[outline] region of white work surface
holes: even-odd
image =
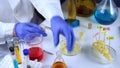
[[[82,40],[82,45],[80,45],[82,49],[81,50],[79,54],[74,56],[68,56],[62,55],[63,58],[67,66],[67,68],[120,68],[120,12],[119,10],[119,15],[117,19],[112,25],[106,27],[110,27],[110,32],[106,35],[114,36],[114,40],[111,41],[111,47],[113,47],[116,51],[117,55],[115,61],[113,63],[109,64],[101,64],[93,60],[90,56],[92,54],[89,50],[91,49],[92,43],[94,40],[95,42],[95,38],[91,37],[94,36],[92,35],[99,31],[97,30],[96,26],[99,25],[93,21],[93,17],[89,18],[85,18],[79,17],[76,18],[80,20],[80,27],[74,28],[73,28],[75,35],[76,38],[78,38],[79,34],[79,32],[83,31],[85,33],[85,37],[83,41]],[[58,46],[59,47],[54,47],[52,34],[51,30],[47,30],[46,28],[46,34],[47,32],[48,36],[44,38],[44,40],[42,44],[43,45],[43,49],[49,51],[53,53],[55,55],[50,55],[45,53],[45,57],[43,61],[42,60],[43,66],[43,68],[51,68],[51,67],[53,63],[55,58],[56,58],[56,54],[57,50],[59,50],[60,43]],[[6,68],[6,67],[3,66],[8,66],[7,68],[12,68],[13,68],[11,64],[12,64],[12,60],[10,63],[8,58],[7,61],[9,63],[4,64],[2,61],[0,64],[1,64],[0,67],[1,68]],[[89,30],[87,27],[88,23],[92,23],[92,29]],[[63,36],[60,36],[60,40],[65,39]],[[67,18],[67,15],[65,15],[65,18]],[[65,12],[64,10],[64,14],[66,14]],[[108,44],[108,42],[105,43]],[[1,67],[2,64],[3,67]]]
[[[90,52],[91,46],[92,46],[92,42],[95,41],[95,38],[92,37],[94,33],[95,34],[97,31],[98,33],[98,29],[96,28],[98,24],[93,21],[94,18],[93,17],[87,18],[78,17],[76,18],[80,20],[80,27],[74,28],[73,28],[75,35],[76,38],[78,38],[79,34],[79,32],[83,31],[84,33],[85,31],[85,37],[83,41],[82,42],[81,48],[82,48],[79,54],[75,56],[68,56],[62,55],[63,58],[68,68],[97,68],[95,67],[100,68],[119,68],[120,66],[120,42],[119,44],[120,40],[120,10],[119,12],[119,16],[115,22],[111,25],[105,27],[110,27],[110,30],[108,34],[106,35],[110,36],[114,36],[114,40],[111,41],[111,47],[115,49],[116,50],[116,54],[117,54],[116,58],[114,62],[110,64],[101,64],[97,62],[91,58],[92,52]],[[53,40],[51,31],[48,30],[47,33],[48,31],[48,37],[45,38],[43,43],[44,47],[44,49],[49,51],[53,53],[54,53],[54,56],[48,55],[47,57],[46,55],[46,59],[43,63],[45,64],[43,65],[47,67],[44,68],[50,68],[50,67],[54,61],[55,57],[55,52],[58,50],[59,50],[60,43],[57,48],[54,48],[53,45]],[[87,27],[88,23],[92,23],[92,29],[89,30]],[[60,40],[65,39],[63,36],[60,36]],[[65,15],[65,18],[67,18],[67,15]],[[105,43],[108,44],[108,41]],[[66,14],[65,12],[64,10],[64,14]]]
[[[114,40],[111,41],[111,47],[115,49],[117,54],[116,58],[114,62],[110,64],[101,64],[97,62],[91,58],[92,52],[90,52],[91,46],[92,46],[92,42],[95,41],[95,38],[92,37],[94,33],[95,34],[97,31],[98,33],[98,29],[96,28],[98,24],[98,22],[97,24],[94,18],[94,16],[88,17],[90,18],[77,17],[78,20],[80,20],[80,27],[74,28],[73,27],[74,33],[76,38],[78,38],[79,34],[79,32],[83,31],[85,33],[85,37],[81,44],[83,45],[80,45],[82,49],[81,50],[79,54],[74,56],[70,56],[62,55],[63,58],[68,68],[97,68],[95,67],[100,68],[119,68],[120,66],[120,57],[119,59],[120,53],[120,42],[119,44],[120,40],[120,12],[119,10],[119,14],[117,20],[111,25],[105,27],[110,27],[110,30],[108,34],[106,35],[110,36],[114,36]],[[50,68],[50,67],[54,61],[55,57],[56,57],[55,53],[56,53],[57,50],[59,50],[60,43],[58,46],[59,47],[54,48],[52,33],[49,29],[48,31],[47,29],[48,37],[45,38],[43,43],[44,47],[44,49],[49,51],[55,54],[52,56],[53,55],[47,55],[46,58],[43,63],[44,67],[45,68]],[[63,11],[64,13],[64,17],[67,18],[67,9],[66,9],[67,7],[65,2],[62,6]],[[87,27],[88,25],[88,23],[92,23],[92,29],[89,30]],[[60,40],[65,39],[63,36],[60,36]],[[105,43],[108,44],[108,41]],[[120,10],[120,8],[118,9]]]

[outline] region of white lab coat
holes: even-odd
[[[63,19],[62,9],[61,11],[60,1],[58,0],[0,0],[0,38],[4,38],[6,34],[7,35],[12,35],[14,29],[15,23],[19,22],[23,23],[26,22],[30,22],[31,18],[32,20],[33,14],[34,12],[33,7],[36,8],[39,13],[44,16],[47,22],[47,26],[49,24],[50,27],[50,19],[54,16],[58,15],[62,17]]]

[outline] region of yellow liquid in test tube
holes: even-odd
[[[15,51],[16,57],[18,64],[21,64],[22,62],[21,58],[20,51],[18,46],[15,46]]]

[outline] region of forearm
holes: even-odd
[[[45,17],[48,22],[50,22],[51,18],[54,16],[59,16],[63,18],[63,14],[61,9],[60,0],[43,0],[45,1],[41,0],[30,0],[33,5],[37,10],[37,11]]]
[[[12,35],[13,37],[13,32],[15,23],[6,23],[0,22],[0,38],[3,38],[7,35]]]

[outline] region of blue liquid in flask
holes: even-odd
[[[95,17],[98,23],[102,24],[103,25],[109,25],[113,23],[117,18],[117,14],[111,14],[109,10],[106,10],[102,11],[96,10],[94,16],[95,14]]]

